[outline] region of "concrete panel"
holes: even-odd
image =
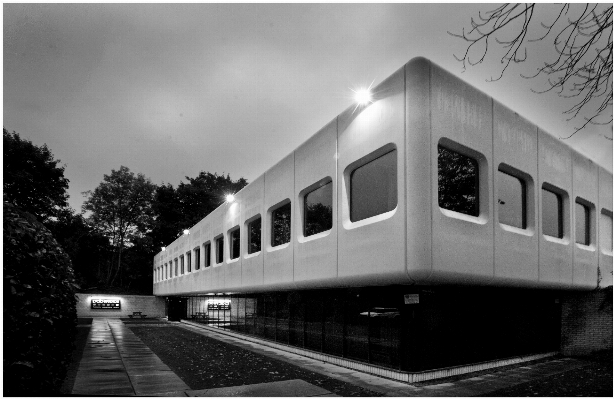
[[[410,282],[406,272],[405,263],[405,123],[404,69],[401,68],[373,90],[373,103],[365,107],[355,109],[351,107],[338,117],[338,168],[337,177],[339,194],[338,199],[338,279],[344,284],[380,285],[391,283],[401,284]],[[391,211],[356,222],[350,220],[349,195],[350,175],[356,168],[381,156],[396,148],[397,168],[397,206]]]
[[[264,175],[260,176],[247,186],[242,189],[241,194],[241,224],[243,231],[241,239],[243,248],[247,248],[247,222],[251,220],[259,214],[261,218],[261,244],[264,248],[264,225],[265,221],[264,202]],[[242,287],[247,290],[263,286],[264,266],[264,254],[262,250],[253,254],[248,254],[244,249],[242,263]]]
[[[548,134],[540,130],[538,139],[539,147],[538,151],[539,175],[537,189],[539,216],[538,220],[539,252],[539,278],[541,285],[549,285],[557,287],[572,286],[572,259],[571,230],[570,193],[572,193],[572,170],[571,153],[570,148]],[[552,237],[544,234],[543,202],[544,184],[551,190],[555,190],[562,198],[563,208],[562,216],[563,224],[563,238]]]
[[[431,241],[432,237],[431,222],[431,199],[432,195],[430,178],[431,174],[431,151],[430,88],[430,62],[422,57],[411,61],[405,66],[406,84],[405,96],[406,100],[406,185],[405,189],[407,216],[406,262],[407,272],[410,277],[420,283],[427,281],[431,273]]]
[[[493,199],[495,219],[494,228],[495,252],[495,284],[517,284],[528,285],[537,284],[539,279],[538,260],[538,242],[536,213],[537,205],[536,199],[537,161],[538,144],[537,139],[537,127],[506,107],[494,101],[493,106],[493,134],[494,150],[492,166],[492,172],[494,180]],[[505,224],[499,217],[506,211],[502,208],[506,206],[515,207],[520,204],[509,203],[499,198],[504,189],[502,172],[511,175],[524,183],[525,191],[525,205],[524,209],[526,226]]]
[[[612,195],[613,191],[613,185],[612,174],[599,167],[599,186],[598,223],[599,263],[600,287],[612,286],[613,282],[612,274],[613,270],[612,241],[612,223],[613,199]]]
[[[245,230],[241,225],[241,202],[243,198],[242,193],[237,193],[234,203],[228,204],[226,203],[221,206],[225,211],[223,214],[224,222],[223,220],[225,235],[225,257],[226,265],[224,269],[225,271],[224,290],[229,291],[240,289],[241,285],[242,271],[242,253],[244,249],[241,244],[238,258],[231,259],[231,247],[230,232],[239,227],[241,235],[245,234]]]
[[[294,198],[298,199],[296,204],[293,208],[293,217],[295,221],[295,232],[297,237],[294,249],[294,281],[297,287],[314,287],[329,286],[336,283],[337,271],[337,234],[338,224],[336,223],[337,209],[336,159],[337,153],[336,143],[337,139],[337,120],[335,119],[327,125],[295,151],[295,187]],[[332,184],[332,208],[333,225],[331,230],[306,237],[304,235],[305,208],[304,203],[304,195],[329,182]]]
[[[432,246],[433,274],[430,282],[479,283],[488,283],[493,279],[494,251],[493,238],[492,171],[492,100],[481,92],[433,64],[431,71],[431,82],[432,132],[430,149],[431,153],[432,231]],[[449,149],[470,157],[478,162],[479,174],[479,216],[475,217],[439,208],[438,199],[438,147],[439,143]]]
[[[576,152],[572,152],[573,168],[573,179],[572,183],[573,193],[571,204],[572,220],[576,221],[579,217],[584,217],[577,214],[576,200],[589,208],[589,234],[590,238],[589,245],[584,245],[577,242],[582,240],[577,237],[576,222],[572,223],[570,227],[573,246],[573,261],[572,282],[574,287],[594,288],[597,286],[598,266],[597,231],[597,209],[596,205],[598,201],[598,179],[599,175],[597,165]]]
[[[262,227],[264,234],[263,248],[264,252],[264,273],[263,282],[268,289],[277,288],[293,288],[293,260],[296,220],[291,216],[291,237],[290,242],[273,247],[271,243],[272,231],[272,211],[287,202],[291,202],[291,214],[293,215],[296,204],[294,196],[294,152],[284,158],[265,173],[265,195],[264,206],[266,214],[262,221]]]

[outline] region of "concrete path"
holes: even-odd
[[[301,380],[294,380],[242,386],[199,390],[192,390],[118,319],[94,318],[71,394],[78,396],[306,396],[336,396],[330,392]],[[388,396],[469,396],[486,395],[497,390],[554,375],[586,365],[586,361],[564,358],[526,366],[520,366],[505,370],[480,373],[476,376],[449,382],[408,384],[352,370],[287,352],[258,343],[246,341],[214,331],[174,322],[173,325],[273,358],[277,359],[326,376]]]
[[[102,395],[121,396],[185,396],[184,391],[191,389],[118,319],[94,318],[86,346],[80,363],[72,393],[78,396],[98,396]]]

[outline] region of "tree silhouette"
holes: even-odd
[[[544,90],[532,90],[539,93],[554,91],[561,97],[574,99],[576,104],[562,113],[568,116],[568,121],[582,119],[581,123],[569,137],[590,124],[606,125],[612,123],[612,4],[540,4],[542,11],[556,11],[553,17],[537,22],[542,17],[537,14],[536,3],[520,4],[503,4],[492,10],[479,13],[478,18],[471,18],[471,28],[460,33],[448,33],[464,40],[469,43],[463,55],[455,58],[461,62],[464,68],[482,63],[493,46],[502,48],[504,53],[500,60],[502,67],[498,76],[489,80],[500,80],[510,64],[526,62],[528,55],[528,47],[534,42],[553,39],[553,45],[556,52],[554,57],[544,62],[532,73],[522,76],[526,78],[547,77]]]

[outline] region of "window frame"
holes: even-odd
[[[223,264],[224,262],[224,246],[225,244],[224,235],[222,234],[217,236],[214,240],[215,244],[215,265]],[[221,241],[221,246],[220,244]]]
[[[335,205],[334,184],[331,178],[329,176],[303,189],[299,194],[299,202],[301,206],[302,215],[301,220],[302,225],[300,229],[300,235],[299,239],[305,239],[303,238],[313,239],[325,235],[332,230],[335,224]],[[330,228],[306,236],[307,220],[308,213],[307,210],[307,201],[309,194],[310,194],[327,186],[330,184],[331,200],[331,213]]]
[[[262,214],[258,214],[245,221],[246,239],[245,237],[246,245],[246,257],[250,257],[256,255],[262,251],[263,238],[262,221]],[[251,243],[252,231],[251,227],[252,223],[256,222],[258,219],[260,222],[260,236],[259,249],[256,251],[250,252],[251,248]]]
[[[192,251],[194,254],[194,267],[195,271],[197,271],[201,269],[200,260],[200,252],[201,254],[200,248],[201,250],[200,246],[196,246]]]
[[[212,262],[211,251],[212,244],[210,240],[202,244],[203,250],[203,254],[204,268],[208,268],[212,266]]]
[[[484,215],[488,215],[488,202],[482,194],[484,190],[483,185],[483,174],[488,179],[487,173],[488,169],[484,163],[484,156],[476,151],[446,139],[442,137],[437,145],[435,157],[436,155],[437,186],[435,191],[436,195],[436,203],[439,208],[444,214],[467,220],[466,218],[472,218],[469,220],[476,220]],[[453,209],[442,207],[439,195],[440,191],[439,176],[439,171],[440,149],[455,153],[470,160],[473,164],[476,170],[474,181],[475,186],[474,191],[474,195],[476,200],[475,213],[468,213]]]
[[[509,166],[505,164],[501,163],[496,171],[517,179],[521,183],[522,197],[522,227],[515,226],[501,222],[499,216],[500,216],[499,207],[499,199],[500,179],[497,179],[496,195],[495,196],[496,200],[495,209],[497,209],[497,220],[499,224],[509,229],[528,231],[532,227],[533,215],[532,208],[533,210],[532,202],[528,201],[532,196],[533,188],[532,190],[533,183],[532,178],[526,173]]]
[[[565,240],[568,234],[567,231],[567,226],[565,221],[566,201],[568,197],[566,192],[560,188],[546,182],[544,182],[541,187],[540,206],[541,234],[545,237],[560,241]],[[553,236],[545,233],[544,230],[545,223],[544,222],[544,190],[556,196],[558,200],[559,207],[558,208],[557,217],[559,222],[558,231],[558,236]]]
[[[271,249],[278,249],[283,248],[291,243],[293,238],[292,231],[292,223],[293,219],[292,214],[293,209],[291,200],[287,198],[270,208],[269,212],[270,228],[271,233],[270,236],[270,240],[269,244]],[[288,241],[278,244],[274,245],[275,233],[275,214],[278,210],[288,205],[289,205],[289,237]]]
[[[581,197],[576,196],[574,203],[574,233],[575,243],[584,246],[589,247],[594,244],[594,237],[593,228],[595,223],[594,218],[595,209],[593,204]],[[585,217],[584,224],[584,242],[578,242],[577,219],[577,206],[575,205],[579,205],[583,208]]]
[[[390,144],[370,153],[347,166],[347,172],[348,194],[348,216],[350,223],[363,223],[374,218],[380,218],[384,215],[387,215],[392,213],[398,208],[399,200],[399,154],[395,145]],[[355,201],[353,193],[354,184],[353,179],[356,172],[360,169],[390,154],[394,152],[395,174],[394,182],[395,186],[394,194],[395,194],[393,207],[381,213],[374,214],[360,219],[353,219],[353,212]]]
[[[229,254],[229,261],[235,261],[240,258],[241,254],[241,239],[240,226],[237,225],[232,228],[228,231]],[[237,240],[238,242],[239,247],[236,254],[235,253],[233,246],[234,248],[234,240],[233,236],[237,231],[239,235],[239,236]]]
[[[185,255],[186,257],[186,265],[187,273],[191,273],[192,271],[192,254],[190,249],[189,251],[187,251]]]

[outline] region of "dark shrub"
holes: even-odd
[[[3,360],[4,374],[4,396],[42,396],[57,395],[67,368],[76,331],[76,309],[75,282],[70,260],[47,229],[30,214],[22,211],[8,202],[4,202],[3,228],[4,250],[3,268],[4,276],[4,356]]]

